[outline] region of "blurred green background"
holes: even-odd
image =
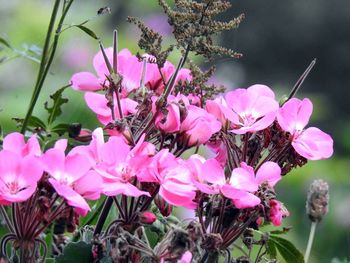
[[[286,176],[277,188],[280,200],[285,203],[292,215],[283,224],[293,227],[288,235],[300,250],[305,251],[310,224],[305,213],[305,200],[308,187],[314,178],[323,178],[329,182],[331,199],[329,213],[318,227],[312,253],[312,262],[331,262],[332,258],[350,258],[350,180],[348,179],[350,146],[350,121],[348,117],[350,110],[349,98],[350,64],[350,2],[346,0],[323,1],[315,0],[234,0],[232,10],[224,15],[221,19],[227,19],[245,12],[246,19],[237,30],[226,33],[218,38],[222,45],[243,53],[243,58],[236,60],[221,58],[214,61],[218,68],[215,80],[224,84],[229,89],[248,86],[257,83],[265,84],[273,88],[280,97],[287,93],[313,58],[317,58],[317,63],[298,95],[299,98],[310,97],[314,103],[314,112],[310,125],[318,127],[332,135],[335,141],[335,156],[329,160],[312,162]],[[17,54],[23,52],[34,57],[43,44],[52,6],[54,1],[40,0],[23,1],[19,0],[0,0],[0,36],[10,42],[17,52],[10,51],[5,48],[0,50],[0,124],[6,133],[17,129],[13,117],[23,117],[28,107],[39,64]],[[105,46],[110,46],[112,41],[112,30],[116,27],[119,31],[120,48],[127,47],[135,53],[137,49],[138,30],[124,21],[128,15],[139,17],[154,29],[160,31],[171,39],[170,30],[156,0],[132,0],[124,1],[102,0],[76,0],[66,20],[67,25],[80,23],[88,19],[92,19],[87,25],[101,38]],[[54,63],[36,107],[34,114],[38,116],[45,116],[43,105],[53,91],[67,84],[72,74],[79,71],[93,71],[92,62],[93,55],[98,51],[98,42],[78,29],[73,28],[63,33]],[[66,122],[82,122],[86,128],[95,128],[98,124],[94,115],[87,109],[81,93],[68,90],[64,94],[70,99],[59,121]],[[110,15],[97,16],[97,10],[107,6],[112,10]],[[174,57],[172,63],[176,63],[178,58]]]

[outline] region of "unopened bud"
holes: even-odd
[[[147,211],[140,213],[140,222],[144,224],[149,224],[149,225],[154,223],[155,222],[157,218],[155,214],[151,212]]]
[[[311,221],[316,222],[320,222],[325,215],[328,211],[329,195],[329,188],[328,183],[322,180],[315,180],[311,185],[308,193],[306,205],[306,211]]]
[[[157,195],[154,200],[155,203],[159,210],[162,215],[166,217],[170,215],[172,211],[173,206],[166,202],[161,196]]]

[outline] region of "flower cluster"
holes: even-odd
[[[220,235],[222,239],[218,247],[206,249],[225,249],[236,240],[246,228],[270,222],[277,226],[288,213],[276,197],[274,187],[281,178],[294,167],[304,164],[306,159],[315,160],[331,157],[333,150],[333,143],[330,136],[315,127],[305,129],[312,112],[312,104],[309,99],[300,100],[293,98],[280,107],[272,90],[265,85],[254,85],[246,89],[236,89],[214,99],[205,101],[199,94],[176,94],[167,83],[174,77],[174,86],[191,81],[190,70],[183,69],[174,74],[176,68],[168,61],[160,70],[147,53],[142,61],[125,49],[117,53],[118,73],[112,73],[106,65],[113,63],[113,50],[109,48],[99,52],[94,59],[94,66],[98,76],[88,72],[75,73],[71,80],[72,88],[85,92],[85,99],[89,108],[96,113],[98,119],[104,126],[86,134],[92,138],[88,145],[68,146],[66,139],[58,140],[52,148],[42,153],[37,139],[34,134],[26,143],[22,134],[13,133],[6,136],[3,142],[3,149],[0,153],[0,205],[28,202],[33,207],[48,198],[54,199],[48,208],[60,197],[63,201],[59,207],[73,208],[75,215],[85,216],[90,210],[87,200],[98,200],[101,194],[113,198],[119,210],[120,222],[134,229],[139,225],[140,213],[147,212],[153,200],[162,215],[169,216],[172,205],[195,210],[204,233]],[[46,226],[65,211],[57,209],[51,212],[42,212],[37,224]],[[198,150],[199,145],[214,155],[207,159],[196,153],[184,159],[181,154],[192,148]],[[31,234],[35,239],[39,233],[25,226],[16,233],[20,236]],[[29,211],[26,216],[35,214],[35,209]],[[25,206],[20,204],[17,210],[22,211]],[[113,234],[113,229],[106,234]],[[170,89],[167,96],[163,94]]]

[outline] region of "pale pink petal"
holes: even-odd
[[[19,155],[11,151],[5,150],[1,151],[0,152],[0,180],[7,181],[7,180],[12,181],[13,181],[16,176],[20,166],[21,158]]]
[[[30,155],[40,156],[42,154],[40,145],[38,141],[37,136],[34,134],[28,139],[27,144],[25,148],[25,151],[21,152],[23,153],[23,156]]]
[[[86,102],[89,108],[94,112],[99,115],[101,115],[105,117],[109,117],[111,115],[111,111],[109,107],[107,105],[108,102],[104,95],[91,92],[86,92],[84,96]]]
[[[167,202],[173,205],[180,206],[186,206],[192,204],[195,197],[195,188],[192,186],[174,183],[172,180],[167,180],[165,183],[161,184],[160,188],[159,193]]]
[[[192,259],[192,253],[190,251],[186,251],[182,256],[179,262],[180,263],[191,263]]]
[[[277,117],[278,122],[282,129],[293,134],[297,132],[301,132],[309,121],[312,111],[313,107],[311,102],[309,99],[305,99],[302,101],[296,98],[292,98],[283,105],[278,114]]]
[[[57,193],[57,194],[61,196],[67,201],[68,205],[69,205],[77,209],[76,211],[81,215],[84,216],[90,211],[90,207],[89,206],[83,197],[76,192],[70,187],[66,185],[61,184],[53,178],[49,178],[49,181]]]
[[[61,171],[61,172],[65,170],[65,153],[57,149],[50,149],[43,155],[42,159],[44,166],[44,170],[53,176],[54,175],[56,171]]]
[[[103,186],[103,181],[100,175],[96,172],[92,170],[91,170],[79,179],[74,183],[74,187],[75,191],[81,195],[86,199],[91,200],[97,200],[100,196]]]
[[[5,201],[4,204],[20,202],[26,201],[27,200],[32,196],[36,189],[36,184],[34,185],[29,185],[25,187],[26,188],[14,194],[7,192],[1,193],[0,199],[0,203],[1,205],[3,199]]]
[[[102,86],[100,82],[95,75],[89,72],[81,72],[73,75],[70,81],[71,84],[73,89],[83,91],[94,91],[101,90],[102,88]]]
[[[63,152],[65,151],[67,147],[68,141],[67,139],[59,139],[61,140],[57,140],[55,143],[54,148],[62,151]]]
[[[281,168],[276,163],[268,161],[261,165],[261,166],[257,172],[256,175],[256,180],[258,184],[262,184],[264,182],[268,182],[269,185],[273,187],[281,178]]]
[[[149,196],[151,195],[147,192],[139,190],[137,187],[129,183],[115,182],[113,183],[105,183],[103,187],[103,193],[108,196],[115,196],[121,194],[128,196],[138,197],[144,195]]]
[[[224,185],[221,189],[222,194],[228,198],[232,199],[236,207],[240,209],[241,208],[245,208],[254,207],[257,205],[261,202],[259,198],[253,194],[250,193],[245,191],[239,190],[235,188],[230,185]]]
[[[253,85],[246,89],[250,92],[258,94],[259,96],[263,96],[268,97],[273,99],[275,98],[275,94],[274,93],[268,86],[260,84],[257,84]]]
[[[8,134],[3,140],[3,149],[6,150],[14,152],[22,156],[22,149],[24,148],[25,144],[24,137],[21,133],[15,132]]]
[[[330,135],[325,133],[319,129],[314,127],[310,127],[302,132],[297,138],[293,140],[292,145],[299,154],[307,159],[312,160],[316,160],[329,158],[333,153],[333,141]]]
[[[21,161],[21,167],[20,174],[19,178],[20,178],[30,184],[37,185],[35,184],[39,181],[43,174],[43,166],[42,162],[37,158],[39,157],[29,156],[25,156]]]
[[[124,140],[122,138],[115,136],[111,136],[108,141],[108,142],[104,144],[101,148],[101,157],[103,161],[109,164],[116,164],[120,163],[125,162],[130,151],[130,146],[126,144]]]
[[[212,184],[218,185],[222,185],[225,184],[225,176],[224,171],[222,167],[217,160],[213,159],[209,159],[202,165],[202,169],[200,174],[199,176],[204,180]]]
[[[254,174],[252,174],[245,169],[241,168],[237,168],[232,171],[232,172],[229,184],[233,187],[237,189],[252,192],[254,192],[258,190],[258,185],[255,179],[255,178]]]
[[[104,57],[103,56],[102,51],[99,51],[95,56],[93,60],[93,65],[100,79],[105,79],[106,74],[108,77],[109,73],[108,68],[107,68]],[[113,48],[105,48],[104,50],[111,65],[113,65]]]
[[[82,155],[75,154],[73,155],[68,155],[65,160],[65,171],[69,174],[70,174],[73,179],[74,177],[74,180],[77,180],[88,172],[91,167],[91,164],[89,160],[86,156]]]

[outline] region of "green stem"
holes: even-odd
[[[307,263],[310,255],[313,242],[315,234],[317,223],[318,222],[312,222],[310,230],[309,238],[308,242],[307,247],[304,258],[305,262],[306,263]]]
[[[57,48],[59,38],[64,20],[74,0],[70,0],[66,6],[59,21],[51,48],[49,53],[50,45],[50,40],[53,33],[53,29],[58,11],[60,2],[60,0],[56,0],[51,17],[45,42],[39,70],[34,90],[32,96],[31,101],[22,126],[21,133],[24,134],[26,130],[29,120],[32,115],[35,106],[47,75],[49,71],[51,65]]]

